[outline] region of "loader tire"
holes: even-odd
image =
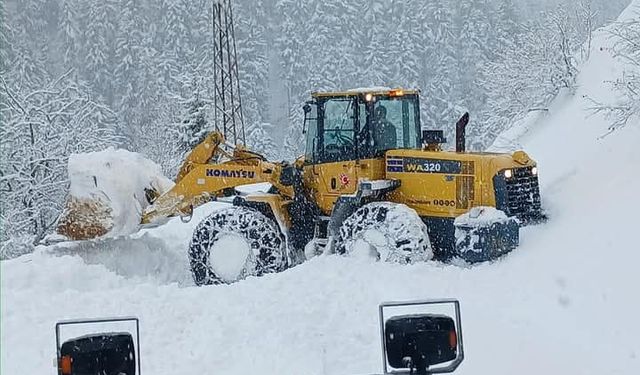
[[[244,279],[249,276],[259,276],[269,273],[279,272],[287,268],[288,263],[286,253],[285,241],[278,227],[273,221],[258,211],[245,207],[232,207],[215,212],[198,224],[192,237],[189,247],[189,259],[193,278],[196,285],[229,284]]]
[[[335,251],[339,254],[370,257],[389,262],[408,264],[430,260],[434,256],[429,239],[426,226],[415,211],[404,205],[386,202],[373,202],[361,207],[344,221],[334,242]]]

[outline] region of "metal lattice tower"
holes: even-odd
[[[212,11],[213,30],[212,34],[214,69],[214,122],[216,129],[223,133],[228,142],[245,145],[245,133],[240,94],[240,84],[238,74],[238,67],[231,0],[213,0]]]

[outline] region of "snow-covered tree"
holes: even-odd
[[[116,101],[120,116],[122,118],[128,117],[136,111],[143,110],[139,105],[138,101],[143,83],[141,79],[143,76],[142,71],[145,67],[142,63],[144,48],[143,31],[140,26],[143,22],[142,10],[139,3],[134,0],[128,0],[121,3],[120,14],[116,37],[116,47],[115,51],[117,64],[115,68],[114,77],[118,87],[118,91],[116,95]]]
[[[246,135],[250,149],[261,154],[271,161],[280,158],[280,153],[271,135],[272,133],[272,125],[268,123],[260,123],[248,128]]]
[[[234,18],[235,24],[239,77],[241,77],[240,86],[245,125],[247,129],[254,126],[258,126],[267,119],[268,105],[267,79],[268,67],[268,48],[266,36],[267,25],[259,23],[265,18],[264,7],[261,3],[237,3]]]
[[[577,26],[585,22],[586,15],[561,8],[549,12],[540,20],[528,22],[520,25],[511,47],[501,50],[495,60],[488,61],[481,69],[481,83],[487,94],[486,104],[480,114],[478,130],[473,135],[479,142],[475,147],[482,148],[490,144],[500,132],[509,127],[514,120],[531,111],[543,110],[561,90],[573,91],[578,63],[577,58],[583,42],[589,38],[591,31]]]
[[[84,88],[72,81],[70,72],[40,89],[26,92],[11,88],[2,78],[0,90],[6,103],[2,108],[3,125],[0,129],[0,148],[3,156],[0,160],[0,194],[1,218],[0,257],[4,258],[16,255],[43,239],[55,223],[62,207],[67,188],[66,163],[70,153],[101,149],[117,143],[114,116],[108,108],[94,101]]]
[[[16,15],[8,14],[6,19],[11,23],[10,27],[12,31],[12,38],[9,42],[13,47],[13,60],[10,62],[11,68],[7,73],[9,78],[17,87],[32,88],[41,87],[41,85],[49,79],[49,74],[47,70],[46,39],[42,38],[32,38],[33,34],[44,35],[44,15],[43,8],[45,3],[41,0],[17,0],[15,6]]]
[[[206,104],[199,96],[198,92],[196,91],[195,95],[184,101],[184,111],[180,122],[176,125],[179,138],[177,139],[179,147],[183,154],[188,152],[201,142],[209,131],[209,128],[206,119]]]
[[[85,3],[81,13],[84,20],[83,31],[83,42],[78,53],[82,58],[82,77],[111,107],[114,103],[115,93],[114,83],[115,59],[115,42],[117,23],[116,15],[118,14],[114,0]]]
[[[58,63],[62,68],[67,69],[78,65],[78,46],[80,42],[80,37],[78,17],[78,5],[77,0],[63,0],[60,5],[59,12],[57,36],[57,42],[56,46],[60,49],[60,54],[56,55],[59,59]]]
[[[626,62],[626,69],[620,79],[613,83],[615,89],[621,94],[621,98],[616,103],[610,104],[594,103],[591,109],[595,112],[603,112],[611,118],[612,124],[609,131],[613,131],[628,124],[631,120],[640,118],[640,8],[627,20],[617,23],[611,32],[611,37],[615,40],[614,49],[615,55]]]

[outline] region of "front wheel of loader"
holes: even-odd
[[[364,205],[344,221],[334,242],[334,247],[337,254],[347,254],[362,257],[369,257],[380,260],[404,264],[426,261],[432,258],[433,254],[427,231],[427,228],[416,212],[405,205],[386,202],[375,202]]]
[[[244,279],[249,276],[260,276],[264,274],[278,272],[287,268],[287,260],[285,242],[277,225],[263,214],[247,207],[232,207],[215,212],[201,222],[196,228],[189,246],[189,258],[193,278],[196,285],[227,284]]]

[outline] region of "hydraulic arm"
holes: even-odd
[[[279,181],[284,165],[267,161],[263,156],[247,150],[240,146],[233,146],[233,152],[229,153],[225,151],[220,147],[224,142],[224,138],[220,132],[212,132],[187,156],[177,176],[175,186],[164,194],[158,196],[148,208],[143,212],[141,223],[146,224],[160,223],[170,216],[188,216],[192,214],[193,208],[224,195],[236,186],[266,182],[271,183],[286,198],[293,198],[293,187],[284,185]],[[219,162],[223,157],[229,160]]]

